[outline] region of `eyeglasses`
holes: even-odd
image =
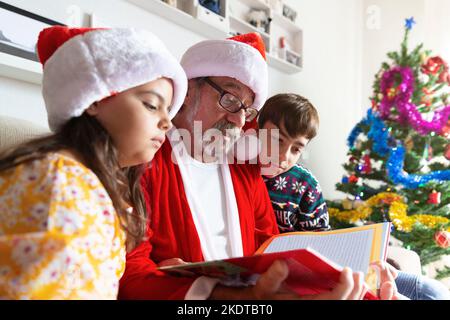
[[[224,90],[215,83],[208,78],[202,78],[207,83],[213,88],[220,93],[219,103],[222,108],[231,113],[238,113],[242,108],[245,112],[245,118],[248,123],[254,120],[258,114],[258,112],[255,108],[247,107],[243,104],[241,100],[231,93]]]

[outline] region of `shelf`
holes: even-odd
[[[220,39],[227,38],[229,34],[228,33],[213,26],[209,24],[199,20],[193,17],[187,13],[177,8],[171,6],[159,0],[129,0],[127,1],[145,10],[153,13],[157,15],[173,22],[176,24],[201,35],[209,39]]]
[[[16,56],[0,52],[0,76],[2,76],[14,79],[32,83],[41,85],[42,80],[42,65],[38,62],[33,61],[28,59],[21,58]]]
[[[264,10],[268,11],[270,8],[268,5],[258,0],[237,0],[244,4],[253,9]]]
[[[270,39],[270,35],[268,33],[264,32],[261,31],[254,26],[247,22],[241,19],[237,18],[233,16],[230,16],[230,29],[235,30],[236,26],[240,27],[246,31],[241,31],[247,33],[256,32],[260,34],[262,36],[268,39]]]
[[[301,54],[292,50],[286,49],[286,61],[296,66],[301,68],[303,63]],[[289,60],[291,59],[288,58],[292,58],[296,60],[296,62],[295,63]]]
[[[269,65],[286,73],[290,74],[294,74],[302,71],[302,68],[296,65],[290,63],[284,60],[279,58],[272,54],[268,54],[267,56],[267,60]]]
[[[298,33],[302,32],[302,29],[293,22],[287,18],[277,13],[273,13],[273,17],[272,23],[274,23],[281,26],[282,28],[287,30],[290,32],[294,33]]]
[[[194,17],[180,9],[171,6],[159,0],[129,0],[127,1],[143,9],[183,27],[185,29],[196,33],[210,39],[225,39],[231,36],[230,34]],[[242,19],[231,16],[226,16],[230,24],[230,29],[239,32],[256,32],[260,33],[265,41],[268,51],[272,50],[269,43],[273,40],[270,34],[261,31]],[[303,68],[283,60],[271,54],[267,53],[267,59],[268,65],[288,74],[292,74],[300,72]],[[300,28],[286,18],[278,15],[278,24],[282,27],[295,34],[303,32]],[[251,7],[271,10],[266,4],[256,0],[237,0],[241,3]],[[301,54],[294,52],[294,54],[301,57]]]
[[[301,57],[300,53],[299,53],[295,51],[290,49],[286,49],[287,53],[291,54],[297,57],[301,58]]]
[[[127,0],[135,5],[173,22],[187,29],[202,35],[208,39],[224,39],[230,36],[229,34],[195,18],[179,9],[173,7],[159,0]],[[12,55],[0,52],[0,76],[6,77],[40,85],[42,81],[42,65],[38,62],[22,58]],[[300,72],[302,68],[287,62],[271,54],[267,54],[267,59],[269,66],[276,68],[289,74]],[[257,32],[270,42],[270,35],[260,31],[250,24],[240,19],[230,16],[230,23],[233,28],[234,23],[248,32]],[[274,20],[292,32],[301,32],[300,28],[286,18],[279,15],[274,15]],[[265,8],[265,4],[255,0],[239,0],[250,6],[257,8]],[[300,55],[296,52],[292,53],[296,55]]]

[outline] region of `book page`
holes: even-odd
[[[317,251],[324,256],[343,267],[349,266],[354,271],[360,271],[366,274],[371,260],[372,245],[374,237],[374,230],[370,229],[338,234],[317,233],[313,235],[286,234],[273,240],[263,252],[268,253],[310,248]]]

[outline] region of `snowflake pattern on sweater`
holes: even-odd
[[[267,187],[274,211],[275,212],[280,232],[311,231],[321,231],[330,230],[328,209],[319,184],[317,180],[310,171],[300,165],[296,165],[292,169],[281,175],[271,178],[263,177]]]

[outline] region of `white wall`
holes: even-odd
[[[425,0],[425,37],[424,42],[426,46],[434,50],[436,54],[440,55],[448,62],[450,62],[450,0]]]
[[[368,109],[371,105],[369,98],[372,96],[372,87],[375,75],[380,69],[383,62],[388,60],[386,54],[392,51],[398,51],[404,36],[404,27],[406,18],[414,17],[418,24],[414,26],[410,36],[410,44],[411,48],[419,43],[423,42],[425,30],[425,13],[424,0],[363,0],[364,4],[363,13],[365,17],[365,24],[363,34],[363,73],[362,77],[363,85],[362,91],[363,101],[362,107],[363,111]]]
[[[5,78],[0,76],[0,114],[30,121],[47,128],[48,126],[47,121],[47,117],[40,89],[40,86],[34,85],[30,83],[14,80],[15,79]]]
[[[404,34],[404,18],[414,17],[417,22],[410,34],[409,48],[412,49],[420,43],[424,43],[425,48],[432,50],[434,55],[439,55],[450,62],[450,0],[364,0],[363,14],[365,15],[367,24],[363,34],[363,93],[364,101],[363,108],[366,110],[370,105],[369,98],[372,92],[372,87],[374,76],[379,70],[383,61],[387,61],[386,53],[390,51],[398,51]],[[374,17],[373,10],[378,10],[380,22],[377,29],[372,22]]]
[[[347,160],[346,154],[348,150],[346,143],[348,135],[353,127],[362,117],[360,92],[362,24],[361,15],[361,0],[319,0],[309,1],[287,0],[287,4],[295,8],[299,13],[298,21],[304,32],[304,69],[302,73],[291,76],[284,76],[275,71],[270,72],[271,82],[271,89],[273,93],[291,92],[298,93],[308,98],[315,105],[319,112],[321,121],[319,134],[308,147],[308,159],[303,161],[317,177],[327,198],[343,197],[335,189],[335,183],[341,180],[342,176],[345,172],[341,165]]]
[[[334,184],[341,179],[344,172],[340,165],[346,161],[347,148],[345,144],[347,136],[351,129],[362,116],[360,91],[361,79],[361,44],[362,22],[360,14],[362,10],[360,0],[310,0],[306,1],[286,0],[288,4],[299,12],[299,24],[304,28],[304,71],[298,74],[289,76],[277,70],[270,68],[270,93],[295,92],[308,97],[319,110],[321,118],[320,136],[310,145],[306,164],[317,176],[327,197],[333,198],[339,196],[334,190]],[[61,22],[66,23],[69,15],[68,9],[73,3],[87,13],[95,12],[101,20],[114,26],[130,26],[148,28],[157,34],[179,59],[187,48],[203,38],[176,25],[132,5],[123,0],[58,0],[6,0],[11,4]],[[0,113],[26,119],[47,127],[44,104],[40,94],[41,87],[0,77]]]

